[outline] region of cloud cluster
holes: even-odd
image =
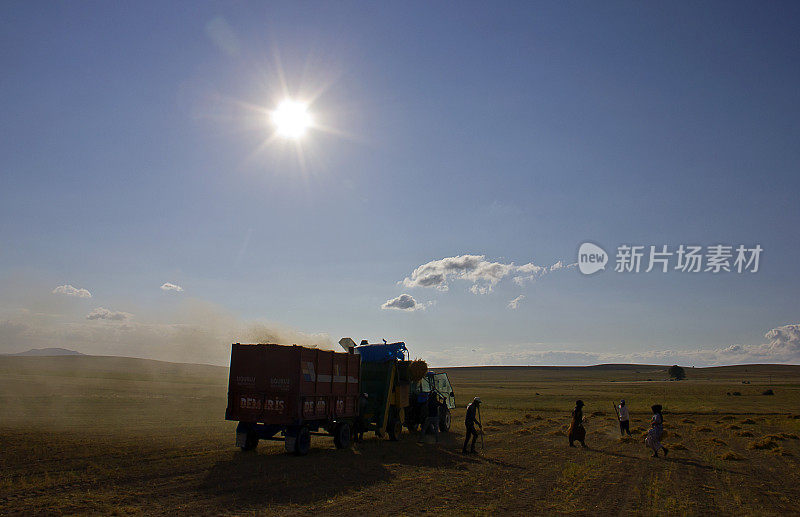
[[[100,320],[123,321],[132,318],[132,314],[120,311],[112,311],[102,307],[98,307],[85,316],[87,320]]]
[[[164,291],[170,291],[181,292],[184,290],[181,286],[171,283],[168,282],[161,285],[160,289]]]
[[[470,350],[462,347],[447,347],[425,353],[430,364],[442,366],[495,365],[546,365],[581,366],[610,363],[679,365],[690,366],[720,366],[724,365],[764,363],[800,364],[800,324],[791,324],[772,329],[764,335],[768,342],[763,344],[736,344],[723,347],[688,350],[657,350],[623,354],[619,353],[566,350],[535,350],[532,345],[507,346],[501,351],[481,349]]]
[[[406,311],[424,310],[428,304],[422,304],[417,302],[411,295],[405,294],[401,294],[400,296],[386,301],[381,307],[383,310],[392,309]]]
[[[87,289],[81,288],[77,288],[68,284],[59,286],[52,290],[52,294],[58,294],[75,297],[82,298],[91,298],[92,294]]]
[[[518,266],[513,263],[494,262],[487,260],[485,255],[460,255],[431,261],[421,265],[414,270],[411,275],[400,283],[408,288],[419,287],[435,288],[444,291],[449,290],[449,282],[453,280],[464,280],[473,283],[469,290],[475,294],[487,294],[504,278],[511,276],[517,284],[522,285],[526,282],[535,280],[547,273],[574,267],[574,264],[565,265],[560,261],[550,266],[540,266],[531,262]]]

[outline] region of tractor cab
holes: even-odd
[[[429,370],[423,378],[411,385],[410,406],[406,412],[406,426],[412,431],[417,429],[423,422],[425,418],[425,408],[429,397],[434,395],[439,397],[444,403],[441,409],[439,427],[442,432],[448,432],[451,425],[451,410],[455,408],[455,394],[446,372],[437,373]]]
[[[418,383],[418,392],[427,402],[427,395],[434,391],[439,397],[443,399],[447,408],[451,410],[455,408],[455,394],[447,374],[444,372],[437,373],[430,370],[423,379]]]

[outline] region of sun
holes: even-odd
[[[298,139],[304,136],[313,123],[307,104],[290,99],[286,99],[279,103],[275,110],[270,113],[270,120],[275,127],[278,135],[284,138],[291,139]]]

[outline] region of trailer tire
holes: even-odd
[[[259,436],[253,425],[240,422],[237,426],[236,433],[237,431],[237,445],[241,444],[240,449],[244,452],[255,450],[259,440]],[[244,443],[239,442],[238,436],[241,436],[241,434],[245,434]]]
[[[245,445],[240,449],[244,452],[251,451],[256,449],[259,441],[259,437],[255,431],[249,431],[246,438]]]
[[[303,456],[307,455],[310,449],[311,436],[309,430],[307,426],[302,426],[297,430],[297,434],[295,438],[294,454],[299,456]]]
[[[393,417],[389,422],[387,426],[387,431],[390,441],[398,441],[400,438],[402,433],[403,425],[401,420],[395,417]]]
[[[449,408],[445,407],[442,409],[439,426],[441,432],[449,432],[450,428],[451,428],[452,418]]]
[[[352,434],[351,433],[351,428],[349,424],[344,422],[337,425],[334,429],[333,436],[334,434],[334,443],[337,449],[345,449],[350,447]]]

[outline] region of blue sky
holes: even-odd
[[[246,3],[192,2],[82,3],[3,2],[0,13],[0,225],[0,353],[40,346],[66,346],[90,352],[224,363],[229,340],[246,340],[253,325],[277,331],[276,338],[315,341],[340,338],[405,340],[415,353],[442,364],[567,364],[664,358],[689,364],[758,361],[800,362],[798,298],[800,119],[800,47],[796,34],[800,6],[791,2],[677,4],[533,2],[504,3]],[[470,281],[451,280],[447,290],[400,285],[419,265],[448,257],[483,254],[488,262],[542,265],[575,262],[578,245],[588,239],[612,253],[618,245],[759,244],[765,249],[757,274],[601,273],[587,277],[570,268],[519,286],[507,276],[484,295],[470,293]],[[320,126],[301,141],[302,162],[294,145],[275,141],[266,114],[285,95],[304,100]],[[402,294],[410,294],[424,311],[381,309],[381,304]],[[119,320],[86,319],[98,307],[129,315]],[[92,298],[51,293],[60,284],[89,290]],[[735,344],[757,347],[732,355],[718,351]],[[192,329],[186,343],[172,338],[175,329]],[[160,290],[165,281],[182,286],[182,292]],[[524,294],[515,311],[507,303]]]

